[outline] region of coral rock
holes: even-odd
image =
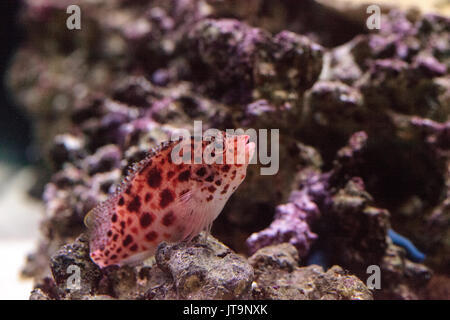
[[[251,285],[253,278],[253,270],[245,259],[231,252],[231,250],[210,236],[207,243],[202,244],[201,234],[197,239],[197,243],[192,246],[188,246],[184,243],[176,245],[161,245],[156,256],[156,260],[159,267],[170,274],[173,278],[176,289],[181,298],[190,299],[244,299],[249,297]]]
[[[325,273],[321,266],[313,265],[306,267],[297,267],[298,255],[295,248],[287,243],[274,246],[266,247],[256,252],[249,260],[255,269],[255,281],[253,287],[253,295],[255,299],[285,299],[310,300],[314,299],[333,300],[369,300],[373,299],[370,290],[355,276],[347,274],[340,266],[334,266]]]

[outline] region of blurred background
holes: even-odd
[[[32,250],[39,232],[38,223],[43,211],[43,207],[38,197],[30,195],[31,188],[30,182],[35,181],[36,172],[32,165],[35,160],[32,150],[32,138],[30,121],[20,105],[15,101],[6,88],[5,83],[5,75],[15,50],[24,38],[24,34],[19,25],[17,17],[20,6],[20,1],[1,1],[0,6],[0,76],[1,80],[0,87],[0,253],[2,257],[2,263],[0,275],[0,288],[7,288],[7,290],[0,290],[0,299],[28,299],[32,284],[31,280],[21,279],[20,270],[23,266],[27,254]]]

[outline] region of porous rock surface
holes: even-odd
[[[190,243],[168,244],[164,242],[160,245],[154,258],[136,266],[116,266],[100,269],[89,259],[89,245],[85,235],[80,236],[74,243],[62,247],[51,259],[50,265],[53,277],[46,280],[46,285],[37,287],[31,294],[31,299],[181,299],[249,299],[251,295],[251,285],[254,276],[253,269],[244,257],[235,254],[227,247],[211,236],[206,239],[202,233]],[[80,280],[78,284],[73,280],[74,266],[79,268]]]
[[[371,292],[362,281],[355,276],[347,274],[342,268],[336,265],[325,272],[322,267],[314,264],[304,267],[299,267],[297,250],[291,245],[286,243],[262,248],[249,258],[249,261],[255,270],[255,279],[253,291],[253,298],[258,299],[310,300],[369,300],[373,299]]]

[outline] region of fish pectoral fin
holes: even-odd
[[[178,214],[181,220],[181,224],[184,228],[182,239],[184,241],[191,241],[195,236],[201,232],[204,227],[203,221],[199,221],[198,213],[199,209],[197,200],[195,197],[195,193],[190,190],[179,197],[178,197],[176,206],[177,206],[181,209]]]

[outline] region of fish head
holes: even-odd
[[[201,164],[193,164],[191,177],[197,184],[198,196],[203,200],[202,209],[215,219],[218,215],[227,201],[245,179],[248,166],[254,154],[256,146],[254,142],[250,142],[250,136],[246,135],[227,135],[222,132],[220,136],[203,143],[203,160]]]

